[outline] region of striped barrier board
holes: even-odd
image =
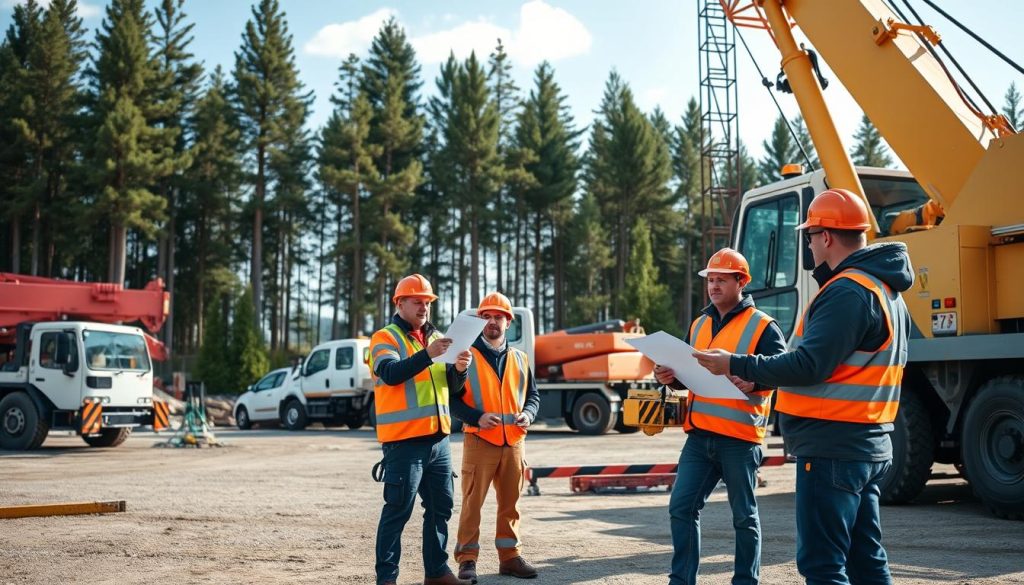
[[[544,478],[571,478],[575,476],[615,475],[666,474],[676,474],[678,463],[663,463],[661,464],[622,464],[540,467],[528,467],[525,472],[529,485],[527,489],[528,495],[540,495],[538,480]],[[762,467],[782,465],[788,461],[784,454],[763,457]]]

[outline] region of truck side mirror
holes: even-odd
[[[74,350],[76,341],[74,332],[66,332],[57,338],[57,346],[55,356],[55,363],[62,366],[62,372],[66,375],[71,376],[78,368],[78,354]]]
[[[57,338],[55,353],[53,357],[53,363],[57,365],[67,365],[70,359],[70,343],[68,337],[65,335],[59,335]]]

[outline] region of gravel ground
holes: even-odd
[[[0,520],[0,585],[30,583],[149,584],[155,582],[206,583],[373,583],[374,537],[381,502],[381,487],[370,479],[370,469],[380,456],[372,430],[347,431],[315,429],[302,432],[260,429],[249,431],[217,430],[223,449],[153,449],[167,434],[138,433],[117,449],[92,449],[72,435],[52,433],[41,450],[28,453],[0,452],[0,505],[85,501],[127,500],[126,513]],[[522,497],[524,556],[540,569],[539,584],[665,584],[671,551],[666,491],[573,495],[565,478],[540,481],[542,495]],[[908,584],[954,583],[971,585],[1024,583],[1024,524],[991,517],[950,466],[935,466],[936,475],[916,504],[882,509],[885,540],[896,582]],[[528,439],[528,462],[538,466],[614,463],[674,463],[684,438],[679,431],[648,437],[637,434],[582,437],[562,428],[533,430]],[[802,583],[794,563],[795,540],[793,467],[764,468],[768,486],[758,490],[763,537],[762,582],[770,584]],[[730,583],[732,567],[733,534],[724,489],[714,493],[703,514],[702,584]],[[416,512],[406,529],[400,584],[422,583],[419,539],[421,518]],[[479,564],[482,584],[513,581],[498,575],[496,554],[484,547]],[[494,517],[493,495],[485,509],[482,542],[486,542]],[[452,442],[455,465],[461,460],[461,435]],[[458,495],[451,530],[453,542],[460,502]]]

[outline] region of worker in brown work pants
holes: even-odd
[[[519,531],[520,517],[517,503],[524,483],[526,429],[536,416],[539,405],[539,393],[529,368],[527,354],[508,345],[505,333],[514,317],[509,300],[500,293],[495,292],[484,297],[477,310],[480,317],[487,320],[482,333],[470,349],[476,361],[467,371],[466,384],[451,400],[452,414],[466,422],[462,469],[462,503],[455,557],[459,565],[459,578],[477,582],[476,562],[480,551],[481,510],[490,487],[493,482],[498,506],[494,544],[499,555],[499,574],[522,578],[535,578],[538,571],[522,558]]]

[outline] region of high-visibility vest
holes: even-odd
[[[464,426],[464,433],[476,434],[481,438],[495,445],[514,445],[520,442],[527,433],[526,429],[516,425],[516,415],[521,412],[526,400],[529,367],[527,355],[518,349],[508,348],[503,376],[500,381],[497,374],[477,348],[471,347],[473,360],[467,372],[467,376],[464,402],[477,409],[485,412],[496,413],[501,416],[502,424],[490,429],[484,429],[468,424]]]
[[[397,325],[393,323],[374,333],[371,339],[369,364],[374,383],[374,399],[376,414],[376,430],[378,441],[383,443],[430,435],[440,432],[447,434],[451,433],[451,423],[445,363],[434,363],[417,373],[414,377],[395,385],[388,385],[376,375],[374,364],[383,358],[401,360],[406,359],[423,349],[419,342],[409,336]],[[442,336],[434,330],[427,340],[428,344]]]
[[[691,390],[688,394],[688,411],[684,423],[684,430],[700,429],[754,443],[762,443],[766,435],[773,388],[749,393],[747,399],[722,399],[702,397]],[[717,348],[740,354],[753,354],[761,336],[773,319],[754,307],[748,307],[734,316],[716,335],[712,337],[712,325],[710,316],[703,315],[692,323],[690,333],[691,343],[695,349],[702,350]]]
[[[818,294],[840,278],[848,279],[864,287],[877,297],[884,312],[888,333],[886,341],[875,351],[855,351],[845,358],[824,382],[809,386],[780,388],[776,406],[777,411],[800,417],[858,423],[889,423],[895,421],[900,395],[900,386],[907,357],[907,334],[905,320],[907,309],[901,296],[877,278],[859,270],[849,269],[836,275],[822,286]],[[813,299],[798,324],[792,344],[794,349],[799,346],[807,313],[813,305]],[[862,319],[864,315],[857,313],[850,318]]]

